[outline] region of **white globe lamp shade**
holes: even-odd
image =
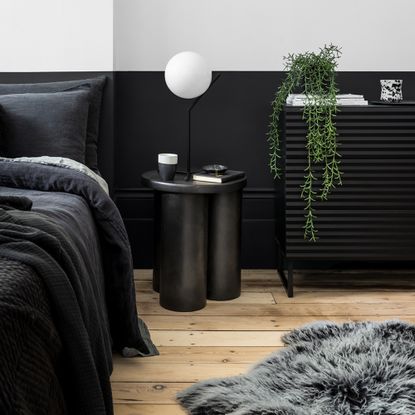
[[[165,71],[165,80],[167,85],[171,92],[180,97],[186,99],[190,99],[195,98],[203,94],[209,88],[212,78],[212,72],[204,58],[196,52],[186,51],[177,54],[171,58],[167,64]]]

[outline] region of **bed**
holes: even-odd
[[[42,84],[53,91],[43,92],[42,86],[34,92],[28,92],[28,87],[0,90],[0,391],[0,414],[107,414],[113,413],[110,379],[113,349],[127,357],[153,355],[157,353],[146,326],[137,316],[132,263],[129,241],[119,212],[108,193],[108,186],[99,173],[96,156],[86,158],[90,128],[91,96],[86,100],[89,85],[78,81],[75,86],[82,85],[82,94],[73,94],[74,85],[65,83]],[[79,115],[76,128],[62,126],[68,113],[75,108]],[[65,137],[71,139],[79,132],[76,145],[59,148]],[[35,148],[49,133],[59,137],[41,148]],[[16,144],[22,133],[27,134],[30,145],[25,140],[22,152]],[[72,100],[60,111],[56,93],[65,95],[63,101]],[[51,109],[45,114],[37,113],[39,109],[51,104]],[[49,100],[52,93],[52,103],[38,103],[43,99]],[[37,130],[38,118],[43,117],[42,124]],[[52,123],[55,118],[59,120],[58,127]],[[98,129],[94,137],[96,151]],[[79,142],[81,150],[73,150]],[[70,114],[70,122],[74,121],[74,114]],[[26,104],[32,100],[29,110]]]

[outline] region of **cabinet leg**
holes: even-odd
[[[293,281],[294,277],[293,276],[293,262],[291,261],[287,261],[287,276],[286,274],[283,266],[282,266],[278,269],[278,273],[282,282],[288,297],[290,298],[294,296]]]

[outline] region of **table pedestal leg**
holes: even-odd
[[[210,197],[209,211],[208,274],[208,298],[216,300],[228,300],[236,298],[240,296],[241,288],[240,249],[241,241],[241,191],[236,192],[217,194]]]
[[[165,308],[176,311],[193,311],[203,308],[206,304],[207,268],[207,231],[208,199],[206,195],[196,194],[185,194],[163,193],[160,196],[160,207],[159,252],[160,304]]]
[[[154,257],[153,264],[154,262],[153,271],[153,290],[159,293],[160,287],[160,265],[161,235],[161,215],[160,211],[161,207],[161,196],[160,192],[155,192],[154,197],[154,251]]]

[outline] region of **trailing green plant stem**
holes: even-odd
[[[304,183],[301,187],[301,197],[305,203],[305,213],[304,238],[315,242],[317,238],[317,231],[315,225],[314,203],[317,199],[326,200],[331,192],[336,186],[341,185],[340,157],[337,147],[337,132],[335,122],[337,107],[336,96],[338,92],[335,80],[335,70],[341,53],[339,48],[334,45],[330,45],[320,49],[319,53],[307,52],[300,54],[290,54],[285,59],[286,77],[277,90],[272,105],[268,136],[268,140],[270,147],[270,170],[274,178],[280,178],[282,174],[279,161],[281,157],[280,132],[280,120],[288,95],[299,89],[306,97],[303,116],[307,126],[306,145],[308,162],[304,174]],[[321,182],[321,188],[317,191],[315,182]]]

